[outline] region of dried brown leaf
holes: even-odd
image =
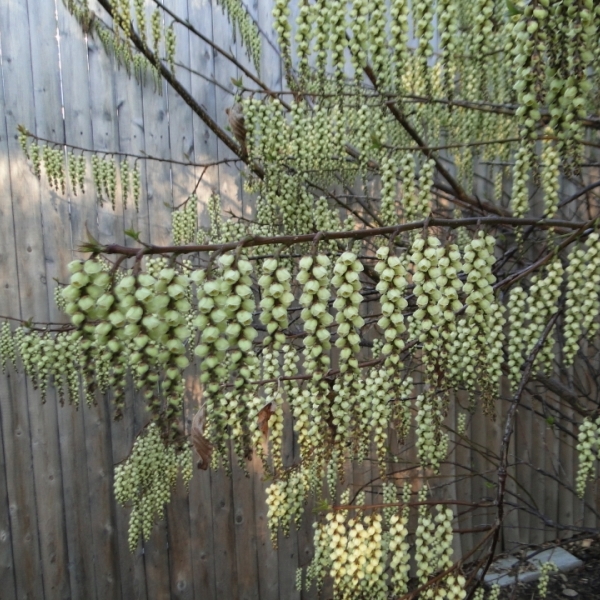
[[[191,435],[192,443],[200,459],[197,463],[198,469],[206,470],[210,465],[213,447],[203,434],[204,423],[203,414],[203,409],[200,409],[195,415],[192,422]]]
[[[268,423],[271,416],[274,412],[272,403],[268,403],[259,411],[258,416],[258,425],[260,430],[266,438],[268,434]]]

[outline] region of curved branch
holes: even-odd
[[[455,228],[459,227],[477,225],[508,225],[519,226],[532,225],[544,229],[549,229],[561,227],[577,231],[573,234],[562,244],[561,248],[565,247],[594,222],[573,222],[564,220],[504,217],[472,217],[457,219],[437,218],[433,217],[424,220],[398,225],[358,230],[335,232],[320,232],[296,235],[271,236],[267,237],[259,236],[254,237],[246,243],[244,247],[251,247],[267,245],[290,245],[313,242],[318,235],[320,240],[356,239],[363,239],[381,235],[398,234],[407,231],[421,229],[427,224],[431,226]],[[146,249],[145,254],[185,254],[218,251],[223,252],[234,250],[238,247],[238,241],[220,244],[204,244],[177,246],[150,246]],[[135,256],[139,249],[115,244],[111,244],[101,247],[100,254],[117,254],[129,256]],[[496,288],[511,282],[516,278],[520,278],[535,268],[544,264],[549,258],[545,256],[531,267],[508,278],[496,285]]]

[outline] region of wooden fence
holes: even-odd
[[[0,378],[0,598],[41,600],[228,599],[290,600],[315,597],[314,593],[294,591],[295,568],[306,565],[312,556],[310,519],[273,549],[266,524],[265,492],[259,463],[251,463],[249,478],[234,464],[232,478],[221,472],[196,472],[188,494],[180,486],[150,540],[131,555],[127,543],[127,511],[115,503],[112,490],[113,466],[125,458],[145,416],[139,404],[127,404],[123,421],[113,422],[108,399],[100,398],[96,407],[61,407],[52,388],[45,403],[22,374],[9,371]],[[88,167],[85,194],[58,194],[33,175],[18,142],[15,129],[20,123],[41,137],[86,148],[200,162],[229,156],[225,148],[167,85],[159,95],[150,82],[141,87],[123,70],[118,70],[97,39],[85,35],[59,0],[3,0],[0,5],[0,315],[51,321],[64,320],[53,300],[55,280],[67,280],[65,267],[88,230],[97,240],[133,243],[123,232],[130,227],[155,244],[169,240],[170,209],[183,201],[195,185],[199,171],[159,161],[140,161],[144,191],[139,210],[98,204]],[[225,108],[231,105],[235,69],[196,38],[178,30],[177,62],[192,64],[202,77],[180,69],[177,75],[213,118],[225,126]],[[515,443],[546,469],[573,470],[577,460],[572,447],[531,418],[531,411],[522,410]],[[165,0],[165,4],[223,47],[236,51],[227,21],[219,7],[207,0]],[[459,445],[453,452],[457,466],[445,468],[445,493],[463,500],[478,500],[491,494],[483,478],[471,478],[469,469],[486,470],[482,457]],[[549,516],[575,522],[581,519],[581,504],[562,488],[538,477],[535,471],[525,467],[519,476]],[[207,171],[199,188],[203,223],[207,223],[205,204],[211,191],[221,189],[228,208],[247,216],[252,210],[235,167],[223,165]],[[508,518],[504,543],[541,541],[548,533],[534,528],[533,519],[513,512]],[[280,60],[270,44],[263,44],[262,76],[270,86],[281,87]],[[470,425],[475,443],[486,444],[499,440],[499,426],[479,416]],[[250,7],[265,34],[273,38],[269,3],[254,0]],[[355,489],[372,479],[371,466],[350,465],[346,480]],[[186,419],[189,423],[200,395],[194,378],[190,376]],[[462,519],[465,528],[486,524],[486,514]],[[463,535],[456,551],[471,547],[477,534]],[[286,461],[294,460],[294,446],[286,448]]]

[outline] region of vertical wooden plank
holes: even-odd
[[[192,115],[192,127],[194,136],[193,145],[193,155],[195,162],[201,164],[215,160],[217,153],[217,141],[213,133],[198,116]],[[205,75],[209,80],[215,77],[214,50],[195,36],[190,36],[190,53],[194,58],[193,62],[194,68]],[[206,207],[211,194],[218,191],[219,175],[217,166],[208,169],[198,187],[200,225],[206,228],[209,224],[209,219]],[[192,4],[193,8],[190,12],[190,19],[192,23],[200,32],[208,37],[212,37],[212,7],[209,0],[195,0]],[[216,113],[216,100],[212,85],[206,79],[192,75],[191,82],[192,97],[199,99],[200,103],[205,107],[209,115],[214,118]],[[201,170],[196,170],[195,176],[200,177]]]
[[[10,594],[10,581],[12,577],[16,593],[15,597],[30,598],[44,598],[43,576],[40,556],[38,519],[35,503],[34,477],[30,434],[26,403],[24,401],[26,390],[24,376],[12,372],[0,378],[0,406],[2,413],[2,432],[4,453],[6,458],[5,468],[8,497],[8,508],[10,519],[10,537],[8,541],[11,545],[12,563],[3,574],[7,581],[7,588]]]
[[[50,242],[46,248],[44,240],[44,224],[53,232],[57,214],[60,209],[58,197],[48,191],[46,181],[41,185],[45,198],[50,197],[52,202],[41,204],[40,186],[27,170],[25,158],[14,138],[17,123],[24,123],[34,131],[55,133],[55,127],[41,125],[47,116],[61,115],[60,95],[58,84],[58,59],[56,43],[51,36],[39,36],[39,31],[55,31],[56,25],[53,10],[28,11],[28,3],[11,3],[0,10],[3,46],[3,64],[7,125],[12,187],[17,261],[20,269],[20,291],[22,311],[41,320],[49,320],[47,279],[53,271],[51,262],[57,260]],[[31,436],[34,481],[33,494],[24,501],[35,506],[38,515],[40,571],[46,598],[66,598],[70,596],[70,583],[67,568],[67,551],[60,457],[55,399],[52,391],[48,395],[48,402],[42,406],[40,393],[27,382],[26,387],[13,397],[13,402],[25,396],[30,421],[22,421],[20,426],[29,428]],[[47,73],[43,73],[39,67],[42,55],[46,60]],[[63,131],[57,131],[59,141]]]
[[[473,480],[471,485],[472,493],[471,502],[481,502],[493,496],[493,492],[487,487],[481,474],[486,470],[486,462],[480,453],[480,448],[485,445],[486,425],[485,421],[487,417],[483,414],[481,405],[477,405],[476,411],[472,416],[470,438],[474,443],[474,447],[471,453],[472,467],[477,475]],[[480,508],[474,511],[472,518],[473,528],[486,524],[486,511]],[[473,540],[476,545],[480,541],[482,534],[474,533]]]
[[[250,474],[246,475],[243,469],[234,458],[233,463],[233,497],[236,553],[238,580],[238,599],[243,600],[257,600],[261,599],[259,586],[256,523],[254,497],[252,491],[252,478],[257,476],[251,463],[245,463]]]
[[[209,470],[196,470],[189,489],[191,550],[194,564],[193,577],[194,590],[198,597],[216,598],[214,570],[212,517],[213,513]],[[186,387],[189,400],[190,413],[198,409],[201,396],[200,384],[196,373],[188,378]],[[199,459],[195,455],[195,460]]]
[[[4,444],[0,444],[0,587],[6,600],[12,600],[17,598],[15,575],[15,567],[13,555],[11,529],[9,509],[9,500],[8,485],[6,475],[6,458],[4,448]],[[4,395],[8,397],[6,382],[6,377],[2,373],[0,384],[0,394]],[[2,424],[2,402],[0,399],[0,431],[3,431]]]
[[[198,597],[216,598],[214,568],[212,514],[212,498],[210,484],[210,475],[208,471],[197,471],[190,485],[190,528],[192,540],[192,554],[194,561],[194,589],[197,590]]]
[[[226,474],[224,470],[210,471],[212,504],[213,508],[213,529],[216,597],[231,598],[238,598],[238,576],[235,551],[234,510],[232,496],[232,478]]]
[[[51,139],[63,140],[80,145],[89,127],[89,100],[87,92],[87,74],[86,51],[81,30],[61,4],[57,6],[46,4],[43,11],[34,11],[38,19],[43,15],[47,25],[42,29],[41,25],[31,27],[35,37],[40,33],[56,47],[55,34],[57,34],[59,57],[63,74],[61,81],[65,85],[61,91],[67,93],[67,110],[63,114],[67,121],[63,123],[61,118],[62,100],[58,86],[58,72],[46,69],[50,48],[37,54],[44,63],[37,67],[43,80],[35,87],[46,91],[42,101],[45,113],[38,120],[38,134]],[[91,517],[87,500],[89,493],[88,487],[83,414],[69,406],[58,410],[57,416],[63,477],[63,487],[71,592],[71,596],[94,598],[96,594],[95,584],[93,548],[89,541],[91,537]],[[69,197],[73,192],[67,183],[66,194],[54,195],[52,206],[44,207],[46,250],[48,258],[48,296],[50,307],[50,316],[53,321],[67,320],[58,310],[53,301],[54,279],[65,282],[68,278],[66,266],[72,258],[71,202]],[[56,7],[58,22],[54,24],[54,11]],[[52,77],[51,86],[44,79],[48,77]],[[47,97],[50,90],[54,91],[51,100]],[[48,402],[57,402],[54,394]],[[58,123],[56,130],[51,127],[53,122]],[[79,235],[80,241],[84,235],[83,230]],[[63,65],[69,65],[65,71]],[[34,61],[34,78],[36,69]]]
[[[281,600],[299,598],[300,594],[295,587],[295,580],[296,570],[299,564],[298,557],[298,533],[295,524],[291,523],[289,535],[286,537],[279,535],[278,554],[279,578],[279,596]],[[284,444],[282,449],[283,455],[283,465],[287,468],[291,467],[293,463],[294,455],[292,420],[291,410],[287,402],[284,406]]]
[[[139,155],[144,154],[144,131],[142,97],[142,90],[134,76],[126,77],[124,71],[117,73],[116,97],[118,132],[118,148],[121,152]],[[117,537],[123,599],[129,598],[142,599],[147,598],[147,587],[144,548],[143,544],[139,544],[133,553],[129,550],[128,535],[130,508],[116,504]],[[128,381],[126,392],[126,401],[123,419],[119,421],[112,421],[112,448],[114,464],[118,464],[130,454],[136,434],[145,422],[147,415],[145,411],[145,402],[135,391],[132,382]],[[140,239],[145,242],[150,241],[149,216],[144,183],[146,179],[146,161],[141,159],[137,162],[142,183],[139,204],[139,212],[136,210],[131,188],[127,204],[127,208],[123,208],[123,226],[140,232]],[[138,245],[132,238],[125,237],[125,245]],[[135,162],[134,158],[128,158],[129,168],[133,169]]]
[[[171,185],[171,169],[168,162],[151,161],[146,170],[147,201],[148,205],[151,242],[155,244],[167,244],[170,239],[171,217],[171,209],[173,205],[173,199]],[[169,145],[169,113],[167,91],[168,83],[161,81],[159,89],[155,89],[152,84],[145,85],[142,91],[144,130],[144,143],[146,151],[150,156],[169,160],[171,157]],[[164,59],[164,48],[162,43],[159,52],[160,57]],[[147,11],[147,23],[150,23],[151,13]]]
[[[255,522],[257,541],[258,574],[260,594],[260,599],[271,600],[279,599],[279,554],[273,547],[268,526],[265,484],[262,479],[263,471],[259,458],[255,457],[253,461],[254,470],[253,485],[253,492],[255,508]]]
[[[530,462],[532,459],[531,447],[532,435],[532,423],[531,412],[524,408],[520,408],[515,415],[515,447],[516,455],[520,460]],[[528,502],[532,501],[524,494],[523,488],[528,491],[532,490],[531,468],[525,465],[518,465],[516,469],[516,475],[519,486],[517,489],[518,503],[522,499]],[[519,510],[519,519],[520,543],[527,543],[530,538],[530,530],[532,523],[532,518],[529,513]],[[530,401],[528,395],[524,393],[521,399],[521,405],[527,405]]]
[[[574,449],[576,441],[567,434],[575,430],[569,421],[574,418],[574,410],[562,404],[561,411],[565,416],[565,419],[561,419],[559,423],[565,431],[559,431],[557,434],[559,440],[558,473],[560,478],[565,480],[574,488],[576,475],[577,471],[573,467],[573,457],[576,453]],[[575,504],[577,500],[576,496],[571,492],[560,485],[558,495],[558,508],[561,521],[567,523],[574,523]],[[561,538],[568,537],[568,533],[563,531],[559,534]]]
[[[47,561],[53,562],[44,569],[44,584],[46,597],[66,598],[72,595],[67,536],[66,516],[63,492],[63,472],[57,410],[57,395],[53,386],[47,389],[47,400],[43,408],[43,420],[38,420],[40,413],[37,406],[29,405],[35,416],[30,423],[39,430],[44,440],[44,458],[40,465],[40,474],[36,474],[36,494],[39,499],[38,512],[43,520],[41,541],[42,561],[45,567]],[[30,0],[28,4],[31,63],[35,112],[35,133],[40,136],[61,143],[64,138],[59,70],[60,66],[56,36],[57,26],[54,6],[49,3],[37,7]],[[45,314],[43,318],[54,322],[63,320],[53,301],[54,279],[63,277],[66,273],[66,265],[71,258],[68,202],[62,193],[49,190],[48,179],[43,177],[41,183],[40,209],[41,220],[39,233],[44,237],[43,245],[45,276],[37,285],[37,299],[30,305],[33,315]],[[53,504],[52,512],[46,510],[47,504]],[[68,444],[69,433],[65,432]]]
[[[209,471],[198,470],[195,474],[190,486],[190,522],[192,554],[194,561],[194,589],[197,595],[203,594],[210,598],[217,598],[214,543],[212,483]],[[216,157],[217,147],[215,136],[200,118],[193,114],[191,123],[193,132],[193,157],[195,162],[200,163],[211,161]],[[209,78],[214,77],[214,51],[195,36],[190,36],[190,55],[194,58],[193,62],[194,68]],[[212,6],[210,0],[194,0],[188,3],[190,21],[198,30],[208,37],[212,37]],[[199,201],[200,222],[204,227],[209,224],[208,214],[206,208],[210,194],[218,190],[218,168],[210,168],[206,172],[197,190]],[[190,84],[192,96],[203,105],[212,117],[216,113],[215,96],[210,83],[205,79],[192,75]],[[199,407],[203,395],[197,376],[188,382],[188,389],[196,401],[195,410]],[[196,171],[195,175],[199,178],[200,172]]]
[[[235,549],[233,491],[231,478],[221,471],[210,473],[210,490],[212,506],[215,597],[238,597],[238,578]],[[190,4],[194,9],[190,16],[194,25],[225,48],[229,48],[231,41],[230,27],[220,7],[212,6],[208,1]],[[213,85],[196,78],[192,83],[192,89],[196,91],[212,117],[222,126],[226,124],[224,108],[231,105],[231,96],[227,97]],[[199,120],[194,120],[195,154],[197,162],[222,158],[229,152]],[[199,56],[199,65],[202,72],[230,86],[228,73],[235,74],[227,70],[228,66],[222,57],[216,55],[208,48],[195,40],[191,47],[192,56]],[[237,198],[237,183],[232,175],[219,169],[209,173],[210,177],[205,179],[207,185],[200,188],[201,199],[206,199],[207,192],[221,190],[224,207],[230,207],[226,203],[230,197]]]
[[[507,512],[504,520],[503,537],[503,550],[510,552],[520,543],[521,537],[519,526],[519,515],[517,510],[510,508]],[[507,498],[512,502],[516,501],[517,488],[516,481],[516,468],[513,466],[508,469],[508,476],[506,482]],[[510,384],[507,378],[503,377],[501,383],[501,397],[507,399],[511,398],[511,393]],[[508,451],[509,463],[515,463],[516,457],[516,443],[515,434],[513,434]],[[503,425],[510,406],[510,404],[505,401],[500,404],[498,418]]]
[[[548,450],[544,447],[545,433],[545,421],[532,412],[535,410],[542,412],[541,403],[532,396],[528,394],[527,401],[532,410],[527,412],[531,425],[531,434],[529,440],[530,460],[532,464],[530,468],[530,479],[531,483],[528,489],[532,495],[536,510],[544,514],[545,502],[545,487],[548,479],[538,472],[538,468],[544,468],[545,464],[545,456]],[[537,545],[542,543],[545,539],[545,534],[543,522],[538,518],[532,515],[530,519],[530,529],[529,542]]]
[[[146,197],[149,219],[149,239],[152,244],[167,244],[170,238],[172,195],[169,163],[153,161],[146,164]],[[166,159],[170,159],[168,117],[168,108],[165,83],[161,81],[159,90],[155,90],[150,82],[142,88],[142,100],[144,140],[145,151],[152,156]],[[169,568],[169,547],[167,521],[163,518],[155,525],[151,537],[144,544],[147,596],[150,600],[168,599],[172,589]],[[150,23],[151,9],[156,7],[147,6],[147,23]],[[161,44],[160,56],[165,56]]]
[[[35,507],[29,500],[34,494],[34,486],[26,400],[13,404],[13,398],[23,396],[15,394],[17,390],[25,392],[23,379],[9,367],[7,373],[0,374],[0,417],[1,447],[0,500],[3,504],[0,510],[0,589],[6,589],[8,599],[17,598],[17,590],[30,597],[43,594]],[[19,288],[11,198],[10,163],[8,149],[7,122],[10,117],[5,106],[4,87],[8,79],[3,64],[7,58],[16,60],[16,56],[8,53],[4,39],[5,32],[0,22],[0,83],[4,84],[0,90],[0,189],[4,192],[0,196],[0,304],[6,316],[20,317]],[[0,19],[4,19],[6,15],[0,6]]]
[[[191,552],[191,541],[189,496],[183,485],[178,484],[172,495],[171,501],[167,507],[167,515],[169,539],[169,562],[171,573],[171,598],[193,599],[195,593],[193,577],[193,562]],[[192,111],[179,96],[168,85],[166,92],[169,114],[169,139],[170,155],[172,159],[184,162],[189,161],[193,153],[194,138],[192,124]],[[194,168],[171,164],[171,178],[173,201],[173,206],[179,206],[194,189]],[[176,50],[175,61],[185,65],[193,65],[190,54],[189,31],[177,23],[174,27],[176,34]],[[189,18],[187,0],[169,0],[166,5],[184,20]],[[190,71],[175,66],[175,75],[187,90],[191,90],[191,80]],[[171,25],[171,17],[166,14],[165,27]],[[185,413],[182,418],[185,425]],[[187,419],[191,422],[192,415]]]
[[[103,158],[112,159],[111,152],[115,151],[118,138],[117,123],[117,111],[115,78],[126,77],[124,69],[117,71],[118,65],[115,57],[109,55],[97,36],[88,38],[88,62],[89,66],[90,114],[92,126],[94,150]],[[105,191],[95,189],[99,203],[97,210],[98,220],[98,238],[100,242],[109,243],[122,243],[124,239],[123,229],[123,216],[122,203],[117,200],[114,211],[110,200],[106,195]],[[103,21],[109,19],[104,10],[97,3],[93,3],[89,6],[103,17]],[[100,152],[108,152],[105,156]]]
[[[94,547],[88,542],[92,537],[92,519],[88,500],[89,494],[83,411],[74,409],[71,405],[58,410],[58,422],[63,470],[63,489],[67,522],[67,536],[72,593],[74,597],[96,598],[94,558]],[[58,28],[58,39],[62,76],[61,81],[64,106],[64,142],[83,147],[91,147],[91,125],[89,117],[89,104],[87,62],[87,48],[81,28],[62,4],[57,5]],[[67,281],[66,263],[73,258],[73,247],[85,238],[85,231],[80,219],[79,203],[84,202],[90,206],[91,214],[95,217],[95,199],[90,192],[90,182],[86,181],[85,195],[78,189],[76,197],[72,186],[67,186],[69,206],[70,243],[62,257],[61,272],[58,278],[63,283]],[[91,225],[92,229],[96,218],[91,218]]]
[[[443,482],[444,486],[442,490],[441,498],[444,500],[455,500],[457,497],[457,487],[456,474],[457,470],[456,465],[455,454],[456,442],[459,437],[456,433],[457,417],[458,412],[454,394],[452,395],[448,406],[447,423],[452,431],[448,431],[449,439],[449,449],[447,461],[441,465],[441,472],[444,477]],[[462,555],[462,540],[461,536],[455,534],[453,541],[453,555],[452,559],[456,562]],[[459,506],[450,505],[456,516]],[[459,529],[456,519],[453,524],[453,528]]]
[[[112,454],[110,439],[110,411],[105,398],[98,396],[96,405],[92,407],[82,406],[87,477],[87,490],[83,490],[82,496],[89,505],[91,541],[97,598],[121,598],[120,567],[116,538],[116,523],[113,491]],[[110,150],[114,149],[115,131],[113,116],[115,109],[112,80],[112,65],[98,39],[85,36],[86,50],[77,51],[76,60],[86,60],[87,64],[79,66],[81,70],[75,82],[65,75],[65,90],[70,87],[67,108],[71,110],[72,125],[69,134],[84,147],[92,149]],[[88,166],[86,176],[86,194],[71,197],[73,237],[76,243],[87,238],[87,230],[97,239],[123,241],[122,218],[114,215],[109,203],[100,208],[97,201],[99,193],[91,179],[90,155],[87,154]],[[90,4],[91,8],[99,14],[104,14],[97,4]],[[77,94],[81,96],[80,100],[74,101]],[[84,80],[85,72],[89,77]]]
[[[545,434],[544,438],[546,451],[545,456],[545,467],[546,472],[559,478],[558,461],[558,438],[552,424],[547,419],[543,423]],[[555,522],[559,522],[558,503],[559,485],[557,481],[551,478],[546,476],[544,492],[545,496],[545,514]],[[549,411],[558,407],[558,398],[553,393],[546,393],[539,385],[541,394],[544,394],[544,398],[548,406]],[[559,535],[559,530],[554,529],[547,532],[546,539],[557,538]]]
[[[474,501],[472,488],[471,451],[469,444],[472,429],[471,426],[472,415],[465,409],[468,405],[468,400],[467,395],[463,392],[455,392],[454,396],[456,407],[457,423],[459,414],[466,415],[466,425],[464,437],[457,435],[457,443],[454,453],[454,458],[456,462],[455,474],[459,480],[456,486],[457,501],[468,502]],[[467,511],[464,506],[458,506],[456,513],[459,517],[457,523],[459,529],[473,529],[473,524],[472,511]],[[463,552],[468,552],[473,546],[473,533],[466,533],[461,535],[461,544]]]
[[[313,540],[314,530],[312,524],[316,517],[313,511],[313,504],[311,501],[306,507],[298,534],[298,566],[304,569],[310,564],[314,554]],[[305,589],[305,584],[303,581],[303,588],[300,596],[302,600],[306,600],[314,598],[316,593],[315,589]],[[306,577],[304,572],[303,577]]]
[[[193,111],[170,86],[167,86],[167,96],[169,112],[169,142],[171,157],[174,160],[185,162],[191,161],[194,151]],[[182,203],[193,190],[195,185],[194,168],[174,163],[171,167],[174,207]],[[191,54],[190,45],[190,32],[179,24],[174,24],[176,35],[176,47],[175,62],[196,68],[196,57]],[[169,0],[166,4],[174,13],[186,20],[190,18],[187,0]],[[190,72],[182,68],[175,66],[175,75],[178,81],[184,85],[187,90],[192,90],[192,77]],[[165,24],[167,28],[171,23],[171,17],[167,15]]]
[[[216,79],[223,87],[211,86],[215,97],[215,112],[213,117],[221,128],[225,129],[228,124],[225,109],[233,105],[233,96],[236,91],[231,79],[239,77],[238,69],[228,60],[220,54],[214,53],[214,71]],[[242,188],[238,169],[235,165],[225,164],[219,166],[219,188],[224,211],[231,210],[239,215],[242,208]],[[212,38],[223,48],[230,51],[235,55],[236,47],[233,41],[233,33],[231,25],[221,6],[213,7],[212,16]],[[217,153],[211,158],[216,159],[233,158],[233,153],[221,141],[217,139]]]

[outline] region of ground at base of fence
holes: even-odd
[[[567,572],[559,572],[551,574],[547,592],[546,600],[567,600],[571,598],[575,600],[600,600],[600,539],[593,539],[589,538],[566,544],[563,546],[571,555],[580,560],[580,564]],[[540,597],[538,591],[538,580],[534,581],[522,581],[502,588],[500,600],[536,600]],[[536,550],[528,549],[527,554],[529,555]]]

